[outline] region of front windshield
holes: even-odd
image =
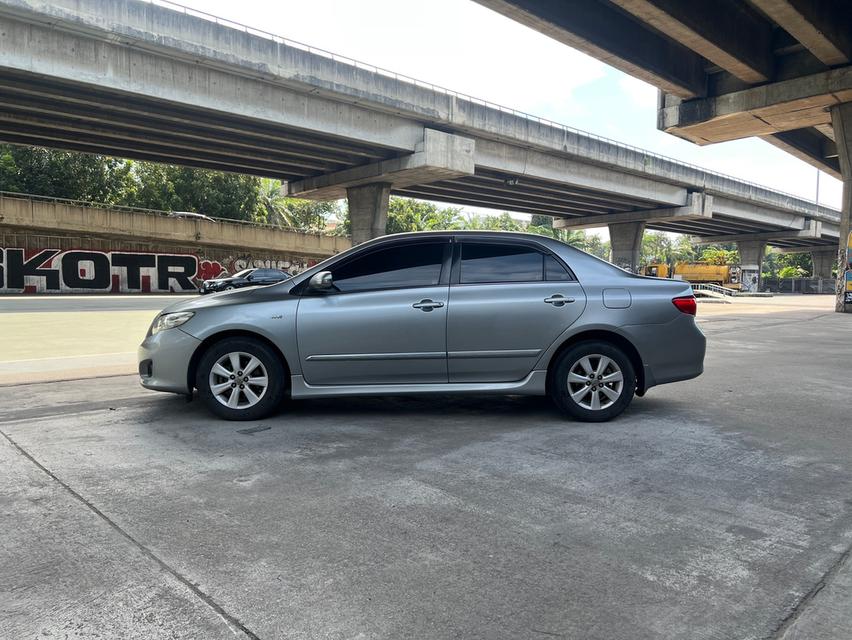
[[[232,276],[231,277],[239,278],[243,278],[249,275],[253,270],[254,269],[245,269],[236,273]]]

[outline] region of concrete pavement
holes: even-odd
[[[96,376],[131,374],[136,371],[136,349],[156,314],[165,307],[190,296],[139,296],[0,296],[0,387],[11,384],[85,378]]]
[[[603,426],[566,422],[541,398],[369,399],[291,403],[279,416],[255,424],[215,421],[199,404],[141,390],[133,377],[19,386],[0,393],[0,512],[0,629],[15,639],[35,636],[173,638],[601,638],[852,638],[852,618],[848,605],[852,535],[852,451],[848,415],[848,360],[852,326],[840,314],[794,311],[704,319],[709,345],[706,374],[695,380],[652,390],[620,419]]]

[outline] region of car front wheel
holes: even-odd
[[[228,338],[211,346],[201,358],[196,375],[196,385],[205,404],[214,414],[228,420],[252,420],[264,418],[277,409],[281,402],[286,388],[286,371],[278,355],[263,342],[249,338]]]
[[[621,414],[631,402],[635,392],[636,378],[631,361],[623,351],[611,343],[600,341],[590,341],[574,345],[561,354],[554,368],[550,386],[550,394],[559,408],[573,418],[589,422],[600,422],[609,420]]]

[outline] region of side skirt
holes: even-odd
[[[311,385],[305,382],[302,375],[291,375],[291,394],[293,398],[310,398],[381,395],[438,394],[490,394],[513,395],[546,395],[546,383],[547,373],[544,369],[532,372],[522,380],[503,383],[448,383],[402,384],[352,385]]]

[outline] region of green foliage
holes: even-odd
[[[35,194],[53,197],[112,203],[123,201],[133,190],[133,180],[130,161],[102,156],[11,145],[0,145],[0,190]]]
[[[717,246],[710,246],[703,249],[700,255],[699,261],[707,264],[720,265],[732,265],[741,263],[738,251],[724,248]]]
[[[764,257],[763,268],[763,278],[789,278],[810,277],[813,272],[812,260],[809,253],[782,253],[771,251]]]
[[[809,273],[800,267],[794,266],[783,266],[778,272],[778,278],[802,278],[807,276]]]
[[[104,156],[10,145],[0,145],[0,190],[101,203],[171,211],[193,211],[211,216],[253,221],[259,208],[259,178],[216,171],[125,160]]]
[[[318,202],[304,199],[288,198],[281,194],[281,181],[270,179],[261,179],[259,186],[260,209],[257,216],[258,221],[282,227],[308,232],[320,232],[325,230],[330,220],[340,217],[339,202]]]
[[[145,208],[178,211],[192,211],[215,217],[243,220],[254,220],[260,207],[260,179],[256,177],[194,168],[146,163],[134,163],[133,168],[138,187],[135,193],[120,204]]]
[[[453,207],[440,208],[437,204],[407,198],[391,197],[388,209],[387,233],[396,233],[420,231],[455,229],[464,228],[465,222],[461,214],[461,209]]]

